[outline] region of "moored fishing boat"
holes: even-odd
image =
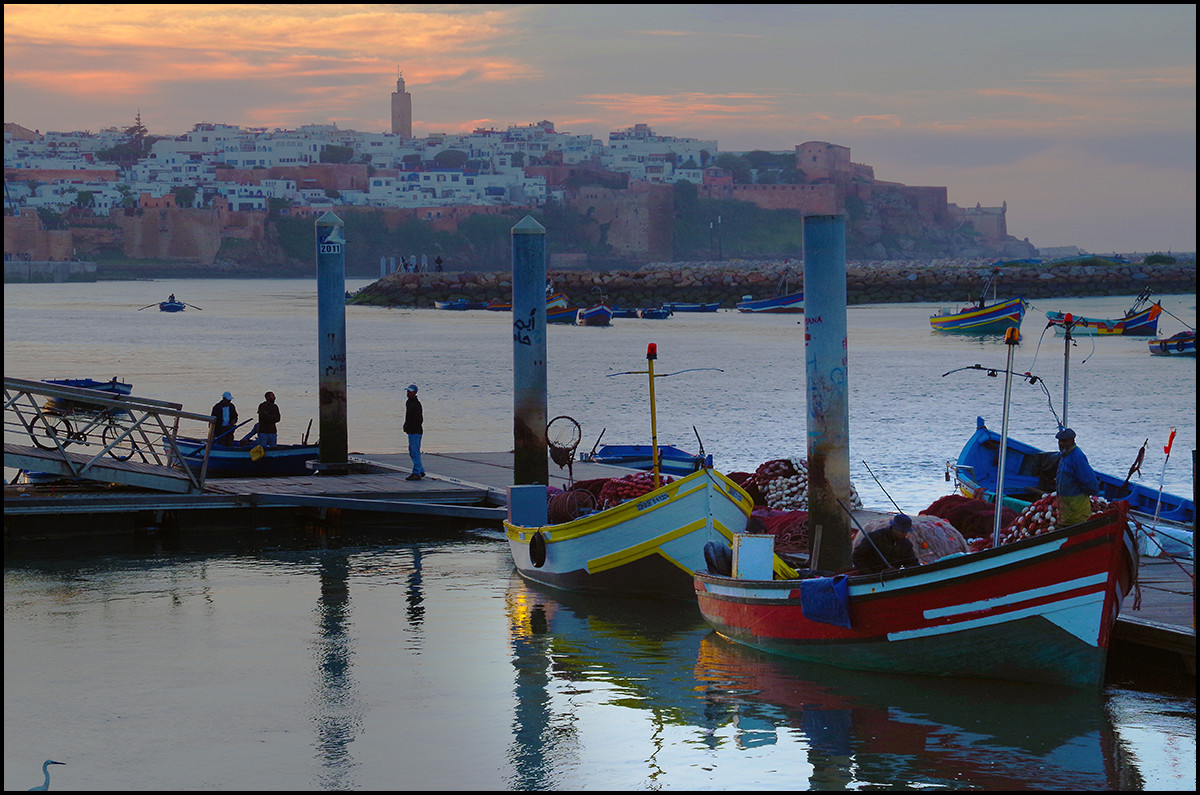
[[[736,305],[737,311],[745,313],[804,313],[804,292],[800,292],[754,300],[746,297]]]
[[[1065,334],[1068,326],[1073,335],[1130,336],[1155,336],[1157,332],[1158,322],[1163,310],[1160,301],[1144,306],[1149,300],[1150,292],[1148,287],[1137,298],[1129,310],[1120,318],[1096,318],[1084,317],[1058,311],[1047,311],[1046,315],[1050,325],[1055,327],[1059,334]]]
[[[1150,522],[1157,515],[1160,521],[1188,527],[1195,521],[1194,500],[1158,490],[1160,489],[1096,470],[1096,475],[1100,485],[1099,496],[1111,502],[1121,500],[1129,503],[1131,513],[1142,522]],[[1031,503],[1056,489],[1055,482],[1059,455],[1057,451],[1048,452],[1009,437],[1006,444],[1004,474],[1004,497],[1007,502]],[[977,420],[977,429],[967,441],[952,468],[957,490],[965,496],[994,502],[1000,449],[1000,434],[987,428],[982,417]]]
[[[548,323],[574,324],[577,320],[579,308],[575,306],[569,306],[560,308],[548,308],[546,318]]]
[[[490,307],[487,303],[475,301],[471,301],[465,298],[460,298],[452,301],[434,301],[434,308],[442,310],[462,311],[467,310],[486,309]]]
[[[1010,328],[1019,329],[1028,305],[1021,297],[1004,301],[997,301],[995,295],[995,285],[999,272],[997,267],[983,287],[979,301],[956,311],[950,308],[942,308],[938,314],[930,317],[930,324],[935,331],[978,334],[1003,334]],[[993,291],[993,303],[987,304],[985,297],[990,286]]]
[[[689,598],[693,571],[705,566],[704,547],[710,541],[727,548],[736,534],[744,531],[754,501],[739,486],[715,470],[705,468],[613,507],[563,523],[540,526],[523,526],[504,521],[505,532],[518,572],[528,580],[564,590]]]
[[[576,320],[577,324],[583,326],[609,326],[613,317],[613,310],[606,304],[600,303],[579,308]]]
[[[320,448],[318,443],[263,447],[251,444],[235,445],[213,444],[209,453],[206,477],[241,477],[297,475],[308,474],[307,461],[319,459]],[[181,463],[195,472],[199,472],[204,460],[205,441],[193,438],[179,437],[176,442],[183,459]]]
[[[651,471],[654,465],[654,447],[650,445],[633,445],[607,444],[598,446],[592,452],[582,455],[580,460]],[[657,446],[660,471],[671,475],[684,476],[707,466],[712,467],[712,457],[690,453],[680,448],[669,445]]]
[[[1188,329],[1175,334],[1168,338],[1148,341],[1148,349],[1150,354],[1158,356],[1169,356],[1196,357],[1196,331]]]
[[[643,319],[666,319],[672,315],[671,309],[666,307],[647,307],[636,310],[636,317]]]
[[[965,333],[1001,334],[1010,328],[1019,328],[1027,307],[1023,297],[992,304],[983,304],[954,311],[943,308],[940,314],[929,317],[934,331]]]
[[[925,675],[1006,679],[1090,688],[1102,684],[1110,636],[1123,598],[1136,581],[1137,555],[1123,504],[1117,502],[1085,522],[984,551],[945,557],[931,564],[869,575],[815,576],[804,579],[750,580],[697,571],[694,585],[700,612],[718,633],[733,641],[776,654],[852,669]]]
[[[664,303],[664,307],[669,309],[673,312],[687,312],[691,313],[708,312],[716,312],[720,307],[720,302],[698,303],[671,302],[669,303]]]

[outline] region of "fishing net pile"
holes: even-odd
[[[1056,493],[1051,493],[1035,501],[1010,523],[1002,527],[1000,534],[1000,546],[1053,531],[1059,529],[1059,513]],[[984,537],[973,539],[970,543],[971,551],[979,551],[993,547],[993,534],[989,531]],[[1092,515],[1106,511],[1109,505],[1104,497],[1090,496]]]
[[[993,532],[995,505],[981,500],[959,495],[948,495],[938,499],[920,514],[932,516],[945,520],[967,539],[991,538]],[[1005,527],[1015,522],[1018,516],[1016,511],[1006,507],[1002,509],[1001,526]]]
[[[948,520],[935,516],[922,514],[912,518],[912,528],[908,537],[921,564],[927,564],[948,556],[970,551],[969,542]],[[869,533],[890,524],[891,516],[886,516],[867,521],[863,526],[863,531]],[[855,531],[852,541],[852,546],[856,546],[863,541],[863,532]]]
[[[654,489],[653,473],[640,472],[616,478],[602,478],[576,482],[570,490],[564,491],[548,486],[548,521],[554,525],[573,520],[597,511],[613,507],[621,503],[641,497]],[[660,475],[660,486],[674,482],[670,476]]]
[[[765,462],[756,469],[752,477],[755,487],[763,500],[762,504],[776,510],[808,510],[808,465],[806,459],[794,458],[776,459]],[[854,509],[862,509],[862,502],[855,488],[851,485],[850,503],[847,507]]]

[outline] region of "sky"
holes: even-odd
[[[152,134],[177,135],[201,121],[269,128],[324,124],[368,132],[390,132],[390,99],[399,69],[412,98],[414,136],[553,121],[558,131],[599,137],[644,122],[659,135],[717,140],[720,151],[789,151],[810,140],[851,147],[851,160],[873,166],[877,180],[947,188],[949,200],[961,206],[1008,204],[1008,233],[1040,247],[1075,245],[1092,252],[1196,251],[1196,5],[866,5],[726,4],[218,5],[6,4],[4,10],[4,119],[31,129],[65,131],[131,126],[137,113]]]

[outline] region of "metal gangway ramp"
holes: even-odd
[[[182,411],[182,404],[110,393],[99,390],[4,377],[4,467],[74,479],[115,483],[170,493],[202,493],[211,445],[213,417]],[[172,463],[183,459],[177,444],[181,421],[196,431],[187,436],[209,440],[199,472]]]

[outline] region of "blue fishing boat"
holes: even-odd
[[[720,307],[720,302],[704,303],[690,303],[672,302],[663,304],[665,308],[669,308],[673,312],[716,312]]]
[[[1005,502],[1031,503],[1056,489],[1056,477],[1059,455],[1058,451],[1045,451],[1008,437],[1006,446],[1004,472]],[[1195,520],[1194,500],[1160,491],[1156,488],[1096,470],[1100,488],[1099,496],[1109,501],[1125,500],[1130,504],[1131,512],[1142,522],[1150,521],[1157,514],[1160,520],[1178,525],[1190,526]],[[987,428],[982,418],[978,418],[976,431],[967,442],[952,467],[957,489],[965,496],[994,501],[1000,448],[1000,434]]]
[[[601,303],[578,309],[576,321],[578,325],[585,326],[610,326],[613,315],[612,309],[605,304]]]
[[[488,304],[483,302],[471,301],[465,298],[460,298],[453,301],[435,301],[434,306],[436,309],[458,311],[484,309],[488,309]]]
[[[163,312],[181,312],[185,310],[186,306],[185,302],[174,300],[169,300],[158,303],[159,309]]]
[[[664,319],[672,315],[672,310],[666,307],[648,307],[636,310],[636,317],[643,319]]]
[[[747,297],[736,305],[737,311],[745,313],[804,313],[804,292],[800,292],[754,300]]]
[[[132,393],[132,385],[114,378],[107,381],[102,381],[90,378],[64,379],[42,379],[43,383],[61,386],[89,389],[107,393],[111,396],[128,395]]]
[[[742,301],[736,304],[737,311],[745,313],[804,313],[804,291],[794,292],[789,292],[789,278],[786,274],[780,281],[775,296],[755,300],[749,295],[743,297]]]
[[[582,455],[580,460],[649,471],[653,471],[653,447],[649,445],[607,445],[600,445],[591,452]],[[675,476],[685,476],[702,468],[713,466],[712,455],[694,454],[677,447],[669,445],[658,445],[659,467],[661,472]]]
[[[309,474],[307,461],[318,460],[320,451],[319,443],[263,447],[251,444],[229,445],[213,444],[209,455],[206,476],[210,478],[233,477],[280,476]],[[204,459],[205,440],[180,437],[175,441],[183,458],[182,464],[194,472],[199,472]]]

